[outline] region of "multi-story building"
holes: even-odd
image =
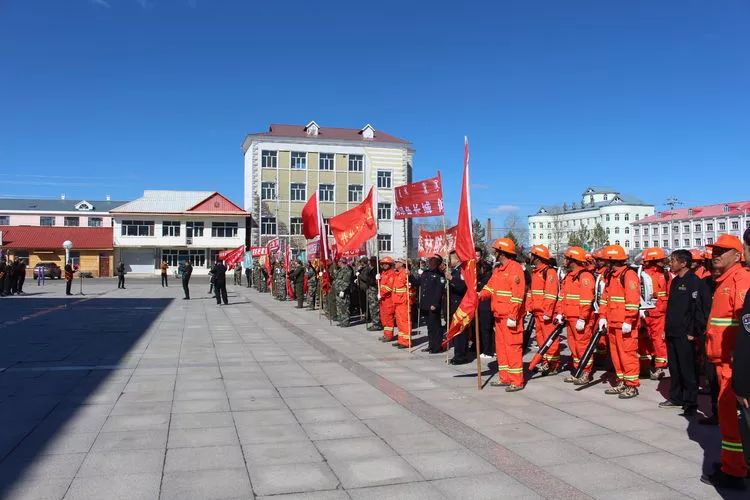
[[[634,239],[636,248],[658,247],[674,249],[685,248],[700,248],[714,243],[720,234],[732,234],[741,238],[744,230],[750,226],[750,219],[747,215],[750,211],[750,201],[742,201],[675,209],[663,211],[633,223]]]
[[[93,201],[67,199],[63,196],[59,199],[0,199],[0,226],[29,226],[60,227],[111,227],[112,223],[109,211],[127,202],[124,201],[113,201],[109,199]]]
[[[249,134],[242,144],[245,174],[245,194],[244,207],[258,224],[252,228],[251,244],[260,245],[277,236],[289,240],[293,248],[305,249],[305,241],[302,232],[301,211],[305,203],[317,189],[320,193],[320,206],[325,220],[349,209],[361,202],[372,185],[376,188],[378,201],[377,212],[379,224],[377,243],[381,253],[403,255],[411,227],[410,222],[394,218],[394,187],[410,182],[414,150],[409,142],[375,129],[369,125],[356,129],[322,127],[312,121],[306,125],[271,125],[267,132]],[[375,251],[375,241],[369,250]]]
[[[114,220],[114,239],[116,261],[123,261],[127,271],[133,273],[158,274],[160,261],[165,261],[175,269],[182,262],[192,259],[195,274],[207,274],[218,253],[223,250],[234,249],[246,243],[247,212],[217,192],[169,191],[152,190],[144,192],[144,196],[110,211]]]
[[[541,207],[537,213],[528,217],[530,245],[542,244],[547,245],[554,254],[560,254],[567,247],[570,236],[584,228],[592,232],[598,223],[604,229],[605,244],[619,244],[629,251],[635,248],[635,241],[631,223],[642,219],[654,214],[654,207],[634,197],[625,195],[614,189],[599,187],[589,187],[583,193],[580,201],[561,205]]]

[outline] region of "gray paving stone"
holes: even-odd
[[[405,434],[414,434],[435,431],[435,427],[421,419],[412,415],[395,419],[368,419],[361,421],[365,424],[377,434],[384,437],[387,436]]]
[[[385,441],[400,455],[422,453],[427,453],[459,449],[464,448],[457,442],[440,431],[435,431],[416,434],[403,434],[384,437]]]
[[[400,456],[369,458],[357,460],[329,461],[329,464],[345,489],[358,488],[413,482],[422,480],[421,476]]]
[[[84,453],[90,450],[98,434],[93,433],[79,433],[69,434],[59,433],[49,437],[40,435],[33,433],[25,440],[21,444],[17,450],[18,454],[24,456],[41,454],[42,455],[70,454],[75,453]]]
[[[118,401],[112,410],[111,415],[134,415],[138,416],[155,414],[157,415],[169,413],[173,403],[170,401],[153,402],[145,401]]]
[[[343,490],[331,490],[327,491],[323,491],[300,493],[280,495],[267,496],[257,497],[261,500],[350,500],[351,497]]]
[[[222,446],[187,448],[175,448],[167,450],[166,459],[164,469],[165,473],[183,471],[190,471],[214,469],[232,469],[244,467],[244,463],[242,450],[238,444],[237,446]]]
[[[90,452],[85,459],[77,475],[82,477],[89,476],[143,473],[152,473],[156,472],[161,473],[164,458],[165,450],[120,450],[101,452]]]
[[[317,441],[316,446],[328,461],[337,461],[356,460],[360,459],[391,456],[395,455],[394,450],[378,437],[364,437],[362,438],[356,438],[336,439]]]
[[[691,478],[699,475],[700,468],[696,467],[696,464],[685,459],[666,452],[658,451],[660,452],[626,456],[614,459],[612,461],[628,469],[658,482],[664,483],[681,478]]]
[[[613,433],[600,436],[592,436],[585,439],[573,440],[576,445],[602,458],[610,458],[656,452],[659,450],[640,441],[632,439],[624,435]]]
[[[301,409],[294,410],[294,414],[300,423],[313,423],[336,422],[356,420],[356,417],[344,407],[333,407],[331,408],[323,408]]]
[[[343,422],[306,423],[302,425],[305,431],[312,440],[339,439],[345,438],[364,437],[372,436],[373,434],[369,428],[361,423],[356,421],[346,421]]]
[[[4,493],[4,499],[11,500],[58,500],[63,497],[71,482],[71,479],[53,478],[48,479],[30,478],[12,484]]]
[[[352,500],[378,500],[390,498],[397,498],[400,500],[431,500],[441,498],[445,498],[442,493],[429,483],[425,482],[410,483],[357,489],[347,491]],[[463,497],[467,499],[472,497]]]
[[[574,444],[575,440],[554,439],[553,440],[515,443],[511,443],[504,445],[509,449],[535,465],[542,466],[570,463],[587,462],[597,458],[591,452],[578,447]]]
[[[323,395],[321,396],[288,397],[283,399],[288,406],[292,410],[298,409],[315,408],[342,407],[342,403],[330,395]]]
[[[640,486],[644,481],[643,477],[615,464],[602,460],[585,463],[554,465],[544,469],[580,490],[593,496],[611,491],[615,491]],[[582,471],[587,472],[582,475]]]
[[[219,399],[217,400],[198,400],[178,401],[174,401],[172,408],[172,413],[192,413],[215,412],[224,412],[230,410],[228,399]]]
[[[233,416],[235,423],[238,427],[243,426],[262,426],[275,425],[296,424],[297,420],[292,412],[287,409],[278,409],[274,410],[263,410],[239,412],[233,412]]]
[[[167,445],[170,448],[188,448],[210,446],[237,445],[239,444],[237,433],[234,427],[216,427],[212,428],[170,429],[169,438]]]
[[[339,482],[326,463],[320,463],[310,463],[283,465],[259,466],[248,467],[255,493],[259,495],[273,495],[287,493],[301,493],[315,491],[337,489]]]
[[[99,434],[92,448],[93,451],[104,451],[122,449],[161,449],[166,447],[167,439],[167,429],[162,430],[139,430],[129,431],[103,432]]]
[[[274,398],[234,398],[230,397],[229,402],[232,412],[264,410],[277,410],[286,409],[287,406],[284,400],[278,397]]]
[[[511,477],[501,472],[495,472],[490,474],[467,477],[444,479],[431,482],[432,486],[448,498],[456,499],[461,498],[476,500],[494,500],[499,498],[528,499],[535,499],[542,498],[533,491]]]
[[[311,441],[296,441],[292,442],[282,442],[259,444],[244,445],[243,448],[245,459],[248,465],[258,466],[269,465],[282,465],[302,463],[322,462],[323,458]]]
[[[502,445],[514,443],[540,441],[550,440],[555,438],[555,436],[546,432],[540,428],[527,423],[521,422],[521,423],[497,425],[498,426],[489,426],[478,431],[484,435]]]
[[[48,455],[37,455],[33,457],[33,462],[28,463],[28,457],[23,457],[14,452],[6,458],[0,465],[0,484],[4,484],[9,485],[21,477],[28,478],[47,478],[54,479],[73,478],[86,455],[85,453],[62,454]]]
[[[160,500],[183,500],[192,499],[201,500],[209,498],[254,498],[246,469],[211,470],[165,473],[162,480]]]
[[[169,425],[170,417],[167,412],[166,414],[125,415],[113,415],[108,418],[100,432],[134,431],[132,430],[166,430]]]
[[[629,500],[633,499],[644,500],[663,500],[684,499],[686,500],[692,497],[683,494],[662,484],[647,482],[638,486],[615,491],[608,491],[594,497],[603,500]]]
[[[210,412],[208,413],[186,413],[174,414],[171,416],[170,429],[208,428],[213,427],[233,427],[234,423],[231,412]]]
[[[102,476],[80,477],[75,478],[64,498],[66,500],[80,500],[109,499],[136,500],[140,499],[147,500],[158,498],[161,479],[161,474],[153,473],[144,473],[142,474],[117,474]]]
[[[245,427],[238,427],[237,430],[241,444],[277,443],[299,441],[308,441],[308,436],[299,424],[287,424],[285,425],[278,425],[259,427],[255,426]]]
[[[410,455],[404,455],[403,458],[409,462],[424,478],[430,480],[490,473],[497,471],[494,467],[470,451],[463,449]]]

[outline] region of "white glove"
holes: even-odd
[[[377,278],[375,279],[379,281],[381,278],[381,276],[378,272],[375,277]]]
[[[377,297],[379,301],[380,300],[382,299],[382,298],[380,293],[379,292]]]
[[[360,273],[358,270],[355,274],[356,278],[357,277],[361,274]]]
[[[514,320],[510,318],[508,318],[506,322],[507,327],[510,328],[515,328],[517,324],[518,323]]]
[[[341,293],[340,291],[338,295],[340,298],[344,298],[345,294],[342,290]]]
[[[418,270],[418,275],[419,275],[423,274],[423,270],[421,269]]]
[[[323,272],[319,272],[318,275],[320,277],[322,277],[323,276]]]
[[[639,317],[643,319],[647,318],[646,317],[646,312],[642,310],[640,311],[639,312]]]
[[[576,331],[580,332],[584,330],[585,325],[585,321],[582,319],[578,319],[576,323]]]
[[[559,314],[555,316],[555,320],[554,318],[556,324],[562,324],[564,320],[564,316],[561,314]]]
[[[542,319],[544,320],[542,321],[549,321],[550,319],[550,317],[546,315],[543,315]]]
[[[607,327],[607,320],[603,318],[599,320],[599,330],[608,328]]]
[[[627,323],[623,323],[622,326],[622,332],[623,334],[627,334],[631,333],[632,329],[632,328],[631,324]]]

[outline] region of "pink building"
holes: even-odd
[[[113,201],[108,199],[102,201],[70,200],[63,197],[59,199],[18,199],[14,198],[0,199],[0,226],[37,226],[60,227],[112,227],[112,218],[109,211],[127,202],[124,201]]]

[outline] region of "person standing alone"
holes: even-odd
[[[223,305],[228,305],[228,301],[226,285],[226,275],[227,267],[219,260],[217,260],[211,271],[214,283],[213,284],[217,305],[221,305],[223,300]]]
[[[193,270],[192,261],[187,261],[184,265],[182,273],[182,285],[184,292],[184,296],[185,294],[184,300],[189,300],[190,298],[189,287],[189,283],[191,276]]]
[[[169,268],[169,266],[166,261],[162,261],[161,266],[160,264],[161,274],[161,286],[164,287],[168,287],[168,277],[167,273]]]
[[[66,283],[66,295],[72,295],[71,290],[73,278],[75,271],[72,264],[72,260],[68,260],[64,268],[64,276]]]
[[[125,272],[126,274],[124,262],[120,261],[118,265],[116,270],[118,278],[118,289],[125,289]]]

